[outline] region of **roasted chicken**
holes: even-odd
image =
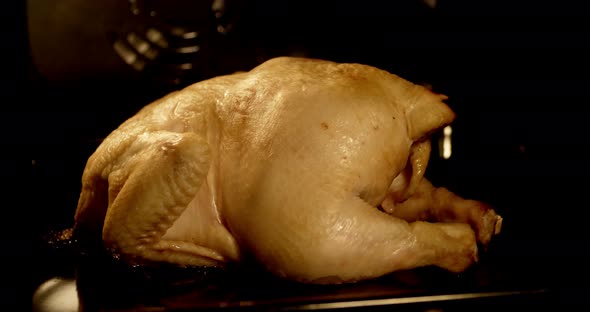
[[[280,57],[265,62],[252,70],[204,80],[172,93],[146,106],[112,132],[89,158],[82,177],[82,187],[75,216],[74,234],[98,241],[114,255],[131,264],[164,262],[184,266],[221,266],[251,258],[277,276],[306,283],[343,283],[378,277],[395,271],[434,265],[453,272],[462,272],[478,259],[478,243],[484,247],[500,230],[502,218],[490,207],[479,201],[464,199],[443,188],[435,187],[423,177],[429,160],[431,134],[453,121],[455,114],[443,101],[446,97],[380,69],[362,64],[342,64],[316,59]]]

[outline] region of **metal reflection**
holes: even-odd
[[[75,279],[56,278],[58,277],[48,280],[39,286],[36,290],[33,296],[33,312],[75,312],[79,311],[80,304],[79,302]]]
[[[488,292],[474,293],[452,294],[435,295],[411,297],[393,298],[382,299],[364,300],[340,302],[333,302],[310,304],[303,305],[286,308],[285,310],[308,310],[329,309],[352,308],[381,306],[403,304],[436,302],[462,300],[494,297],[513,296],[527,294],[537,294],[546,292],[545,288],[540,290],[520,291],[510,291]]]
[[[230,12],[227,0],[200,1],[182,0],[163,1],[145,0],[128,0],[130,14],[129,25],[126,29],[115,35],[112,46],[121,59],[135,70],[160,81],[172,82],[176,84],[197,79],[211,68],[209,58],[214,56],[221,37],[225,37],[233,29],[235,18],[235,10]]]
[[[452,128],[450,125],[443,128],[443,135],[440,140],[439,145],[441,146],[440,151],[440,156],[444,159],[450,159],[450,158],[452,154],[452,142],[451,138],[452,134]]]

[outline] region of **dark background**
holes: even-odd
[[[253,1],[249,2],[227,1],[223,20],[211,18],[210,1],[195,1],[204,5],[198,13],[186,15],[159,6],[161,19],[139,18],[131,14],[128,1],[52,1],[19,1],[3,12],[2,49],[2,145],[4,206],[2,239],[8,278],[2,293],[11,299],[27,301],[50,265],[39,251],[45,232],[71,226],[85,160],[103,137],[142,106],[164,94],[192,82],[238,70],[246,70],[273,56],[296,55],[375,65],[418,83],[427,83],[450,97],[448,103],[459,115],[453,126],[453,155],[448,161],[433,156],[427,176],[461,195],[490,202],[505,217],[505,227],[496,244],[499,262],[530,270],[531,275],[546,276],[545,282],[573,291],[587,288],[586,227],[588,159],[587,117],[588,95],[588,9],[566,1],[497,1],[476,5],[472,1],[454,0],[439,1],[435,10],[415,1],[341,1]],[[179,74],[159,70],[158,63],[136,72],[115,53],[111,44],[123,35],[149,25],[161,27],[175,23],[200,30],[202,51],[192,58],[193,70]],[[219,24],[233,27],[224,35],[215,32]],[[175,62],[174,58],[157,62]]]

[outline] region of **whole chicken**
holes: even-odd
[[[357,64],[341,64],[319,59],[279,57],[267,61],[248,72],[240,72],[199,82],[164,97],[146,106],[112,132],[89,158],[82,177],[82,187],[75,216],[74,234],[98,241],[115,256],[133,265],[164,262],[184,266],[222,266],[251,258],[276,276],[306,283],[347,283],[381,276],[395,271],[433,265],[454,272],[462,272],[478,259],[478,243],[484,246],[500,231],[502,218],[490,207],[479,201],[464,199],[443,188],[436,188],[423,177],[431,152],[429,135],[453,121],[455,114],[443,101],[446,97],[372,66]]]

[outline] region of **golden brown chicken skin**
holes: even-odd
[[[380,69],[360,64],[342,64],[314,59],[282,57],[267,61],[250,71],[205,80],[168,95],[144,108],[111,133],[88,160],[82,179],[82,188],[75,217],[75,230],[100,240],[105,248],[129,263],[162,262],[190,266],[221,266],[250,256],[277,276],[308,283],[328,283],[351,282],[381,276],[395,271],[433,265],[455,272],[462,272],[477,260],[477,241],[485,246],[500,229],[502,219],[489,206],[477,201],[464,199],[443,188],[436,188],[423,177],[430,153],[429,135],[453,121],[455,115],[443,101],[445,97]]]

